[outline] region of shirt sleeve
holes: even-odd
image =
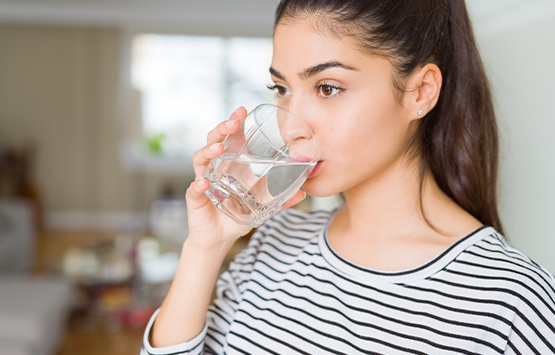
[[[528,282],[526,287],[515,287],[515,291],[521,295],[520,302],[516,305],[514,310],[515,314],[507,342],[506,355],[511,354],[555,354],[555,280],[552,275],[546,270],[538,266],[539,272],[534,275],[533,282]],[[537,277],[542,274],[542,278]]]
[[[152,316],[146,328],[143,339],[143,344],[140,355],[158,355],[181,354],[188,354],[195,355],[203,353],[204,341],[207,330],[206,323],[200,334],[191,340],[186,342],[164,347],[152,347],[150,343],[150,337],[152,326],[160,309],[158,309]]]
[[[189,355],[206,354],[223,354],[227,349],[226,337],[237,310],[254,265],[258,252],[265,227],[261,226],[253,235],[247,247],[236,256],[230,264],[229,269],[221,275],[216,284],[217,292],[217,298],[208,310],[205,326],[201,333],[191,340],[186,342],[165,347],[152,347],[149,341],[151,329],[159,310],[153,314],[145,330],[141,355],[170,355],[185,354]]]

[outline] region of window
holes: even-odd
[[[157,169],[173,166],[172,170],[181,170],[191,169],[190,158],[193,153],[206,144],[206,134],[217,124],[228,117],[238,106],[245,106],[249,112],[259,104],[274,101],[274,94],[267,89],[266,85],[271,82],[269,71],[272,53],[272,43],[270,38],[246,38],[240,37],[230,38],[199,36],[140,34],[133,37],[131,57],[131,82],[137,98],[137,119],[140,123],[140,134],[130,142],[135,163],[139,160],[142,167]]]

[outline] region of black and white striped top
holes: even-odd
[[[555,279],[549,272],[512,247],[491,227],[482,227],[457,242],[427,264],[403,272],[380,272],[353,264],[336,253],[327,241],[326,229],[334,215],[327,212],[305,212],[289,209],[281,212],[261,227],[253,236],[247,248],[234,259],[229,269],[218,281],[218,298],[210,308],[204,330],[189,342],[161,348],[152,348],[148,342],[150,330],[156,314],[152,318],[145,332],[142,354],[417,354],[425,355],[440,354],[555,354]]]

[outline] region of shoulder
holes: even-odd
[[[284,252],[287,254],[295,255],[301,250],[310,245],[316,243],[316,239],[328,221],[332,213],[327,211],[302,211],[289,208],[279,212],[258,228],[252,237],[252,242],[259,246],[259,251],[265,251],[269,253],[280,252]]]
[[[313,231],[314,227],[319,227],[324,225],[333,213],[329,211],[323,211],[319,210],[315,211],[305,211],[289,208],[278,213],[267,221],[264,226],[271,228],[287,228],[299,230],[308,229],[308,232]]]
[[[270,243],[300,247],[304,246],[312,240],[319,232],[323,228],[333,212],[323,211],[303,211],[290,208],[279,212],[257,229],[252,236],[247,246],[238,257],[254,260],[265,244]]]
[[[251,238],[246,248],[239,253],[230,264],[229,271],[234,278],[241,279],[245,279],[257,266],[257,262],[263,261],[273,265],[276,261],[281,262],[285,262],[294,259],[308,249],[312,248],[315,240],[333,212],[315,211],[308,212],[291,209],[287,209],[278,213],[257,229]],[[244,287],[243,282],[241,282],[240,291]]]
[[[516,307],[535,308],[547,311],[553,315],[555,311],[555,278],[549,271],[532,260],[522,252],[509,244],[502,235],[494,231],[469,247],[457,261],[464,273],[474,276],[480,286],[495,292],[503,293]]]
[[[324,227],[333,212],[323,211],[303,211],[290,208],[278,213],[270,219],[262,226],[259,228],[259,232],[263,235],[272,234],[281,238],[285,238],[303,240],[309,240]]]
[[[473,287],[479,287],[488,295],[487,300],[493,305],[492,299],[510,311],[511,332],[508,339],[508,345],[517,353],[551,353],[555,351],[551,341],[555,336],[555,279],[552,273],[532,260],[522,252],[508,244],[504,237],[498,233],[493,232],[466,250],[464,260],[469,273],[475,272],[477,282]]]

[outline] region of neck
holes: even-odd
[[[409,161],[401,159],[379,175],[372,178],[344,192],[346,204],[338,216],[340,225],[343,230],[360,235],[388,238],[394,235],[412,235],[424,233],[433,229],[426,221],[422,212],[420,200],[420,193],[419,158]],[[443,216],[452,216],[459,207],[441,190],[430,172],[426,172],[422,188],[422,203],[427,219],[440,230],[449,225]]]
[[[419,159],[410,162],[404,161],[392,165],[387,171],[344,192],[346,203],[336,216],[328,229],[328,237],[333,247],[339,254],[357,264],[379,270],[390,271],[406,270],[421,265],[437,256],[451,244],[483,225],[448,197],[439,187],[429,171],[424,177],[421,197],[420,192]],[[424,220],[422,210],[426,216]]]

